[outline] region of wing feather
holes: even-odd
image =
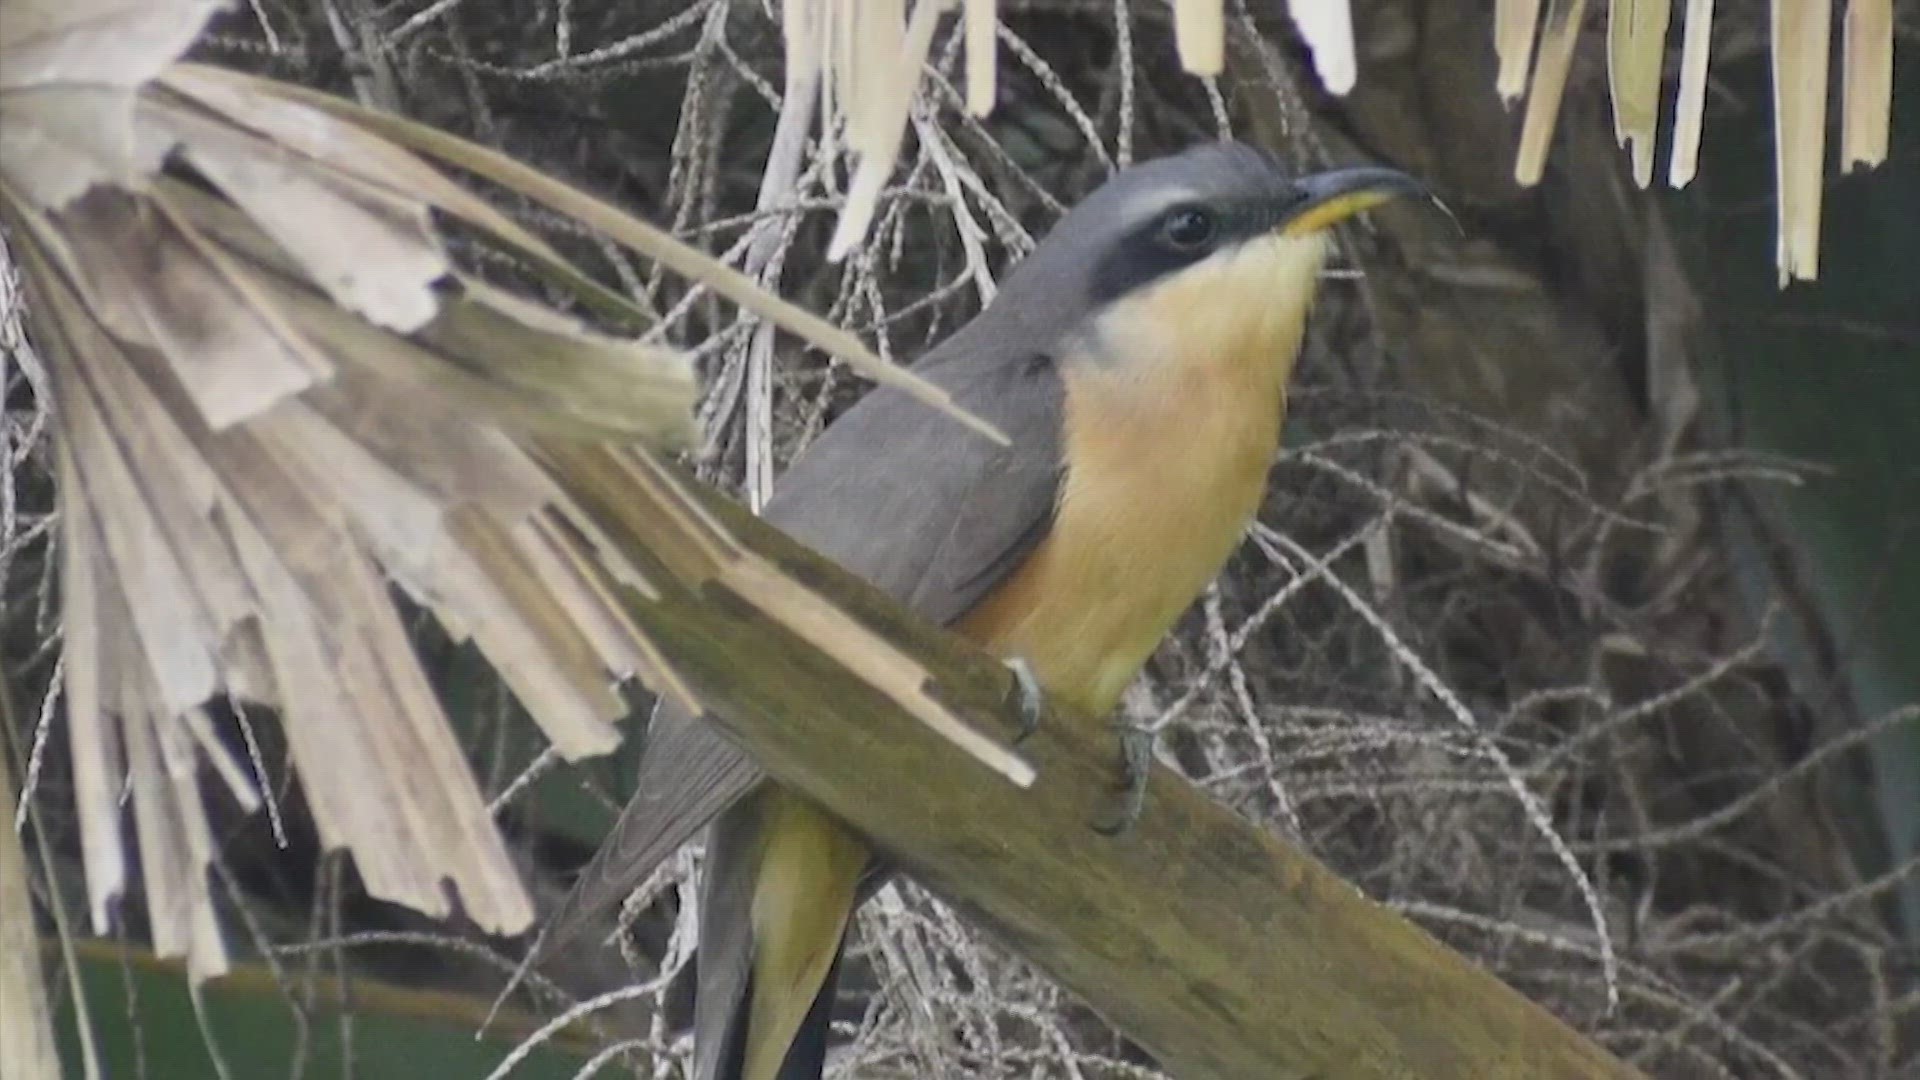
[[[765,509],[767,519],[932,621],[947,625],[965,614],[1045,536],[1058,497],[1064,388],[1054,363],[1045,355],[993,349],[962,333],[915,365],[916,373],[948,391],[958,403],[1009,435],[1010,446],[998,446],[894,388],[878,388],[836,420],[788,470]],[[656,709],[644,748],[634,796],[548,925],[545,948],[558,947],[644,882],[656,866],[754,785],[761,774],[748,756],[711,726],[664,702]]]

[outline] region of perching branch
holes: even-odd
[[[1020,749],[1038,768],[1038,781],[1024,791],[992,772],[724,590],[710,586],[698,591],[666,587],[656,602],[629,593],[629,610],[727,731],[776,779],[803,792],[858,828],[930,890],[977,918],[1184,1078],[1401,1078],[1484,1080],[1636,1077],[1640,1074],[1406,920],[1370,901],[1315,860],[1236,816],[1166,768],[1155,768],[1143,818],[1129,834],[1109,839],[1088,826],[1116,797],[1117,746],[1106,721],[1056,710]],[[709,506],[740,541],[837,602],[933,671],[939,697],[1003,734],[1010,730],[1010,676],[1000,665],[957,638],[909,617],[872,589],[715,494]],[[591,467],[596,451],[566,452],[559,471],[587,511],[637,563],[650,558],[624,526],[616,473]]]

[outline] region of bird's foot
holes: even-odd
[[[1118,836],[1131,828],[1142,816],[1153,757],[1154,733],[1147,728],[1125,720],[1116,721],[1122,755],[1122,783],[1124,788],[1121,803],[1111,820],[1093,822],[1092,828],[1103,835]]]
[[[1045,707],[1045,692],[1030,664],[1023,657],[1015,656],[1004,660],[1005,666],[1013,673],[1020,712],[1020,726],[1014,739],[1016,745],[1032,735],[1039,728]]]

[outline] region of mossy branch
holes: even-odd
[[[1089,823],[1112,809],[1118,772],[1117,745],[1108,722],[1057,709],[1019,749],[1038,768],[1038,781],[1024,791],[996,775],[736,598],[711,585],[697,592],[667,587],[656,602],[631,597],[630,611],[709,708],[711,718],[779,781],[803,792],[857,828],[934,893],[973,916],[1187,1080],[1243,1078],[1535,1080],[1636,1077],[1641,1075],[1488,973],[1368,898],[1310,857],[1237,816],[1167,769],[1155,768],[1141,822],[1122,837],[1101,836]],[[942,698],[1002,735],[1011,731],[1011,678],[1001,665],[958,638],[913,619],[873,589],[711,492],[709,506],[742,542],[831,598],[927,665]],[[592,467],[597,452],[563,453],[560,471],[588,512],[643,566],[652,560],[620,524],[624,508],[616,473]]]

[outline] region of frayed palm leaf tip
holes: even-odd
[[[489,932],[519,932],[533,919],[530,903],[403,627],[388,585],[396,582],[454,636],[477,644],[563,755],[581,758],[614,746],[622,678],[658,676],[616,593],[646,584],[578,513],[527,447],[560,438],[614,438],[677,447],[692,438],[696,382],[687,357],[596,333],[560,314],[458,274],[438,238],[436,212],[551,270],[564,265],[551,250],[383,136],[242,76],[171,64],[220,5],[199,0],[0,0],[0,213],[24,271],[30,326],[49,364],[57,428],[65,698],[92,924],[105,932],[127,880],[122,793],[127,793],[156,947],[204,978],[227,966],[206,872],[214,850],[200,788],[211,775],[244,807],[260,802],[259,776],[231,756],[204,708],[221,698],[275,707],[323,843],[350,851],[370,894],[436,915],[460,909]]]
[[[843,260],[866,241],[883,189],[896,164],[940,16],[951,6],[946,0],[918,0],[909,13],[903,0],[861,6],[814,0],[794,0],[782,8],[788,87],[819,94],[823,135],[841,139],[856,163],[828,250],[829,259]],[[1313,56],[1316,69],[1331,93],[1346,94],[1357,78],[1351,14],[1347,0],[1292,0],[1288,8]],[[1185,70],[1208,78],[1222,73],[1225,62],[1225,7],[1221,0],[1175,0],[1174,17],[1178,56]],[[994,104],[998,16],[996,0],[963,0],[967,56],[965,104],[972,115],[985,116]]]
[[[1668,184],[1684,188],[1696,176],[1712,50],[1713,0],[1685,0],[1681,19],[1675,19],[1676,0],[1608,0],[1606,66],[1617,141],[1629,151],[1633,178],[1643,189],[1652,183],[1671,25],[1682,24],[1677,86],[1672,103]],[[1780,284],[1817,278],[1824,160],[1829,118],[1831,0],[1775,0],[1770,9],[1770,41],[1774,79],[1777,263]],[[1550,0],[1543,9],[1541,0],[1498,0],[1495,15],[1498,93],[1510,103],[1526,92],[1527,108],[1515,165],[1515,180],[1530,187],[1541,180],[1589,0]],[[1856,0],[1846,6],[1841,55],[1843,92],[1838,117],[1842,169],[1872,168],[1885,161],[1891,124],[1894,18],[1891,0]]]
[[[829,251],[830,259],[844,259],[864,242],[905,134],[937,19],[950,5],[940,0],[920,0],[911,10],[900,0],[859,8],[813,0],[796,0],[782,9],[788,84],[821,95],[822,137],[842,143],[856,162]],[[1711,50],[1712,0],[1684,0],[1682,20],[1674,17],[1675,0],[1608,1],[1606,65],[1617,138],[1629,151],[1632,175],[1642,188],[1653,180],[1667,40],[1674,22],[1684,26],[1678,86],[1671,108],[1669,184],[1683,188],[1696,174]],[[1816,278],[1821,194],[1818,169],[1825,148],[1830,0],[1777,0],[1772,9],[1777,128],[1779,267],[1782,281]],[[1504,101],[1528,100],[1513,175],[1524,186],[1541,182],[1589,0],[1497,0],[1492,21],[1498,69],[1494,87]],[[1890,135],[1894,22],[1892,0],[1857,0],[1847,5],[1843,30],[1840,147],[1843,169],[1872,168],[1885,160]],[[1349,0],[1289,0],[1289,12],[1325,89],[1337,95],[1349,92],[1359,78],[1353,17]],[[1173,7],[1176,51],[1185,70],[1208,78],[1225,70],[1227,10],[1221,0],[1176,0]],[[964,0],[967,58],[965,104],[976,117],[993,107],[998,6],[993,0]]]

